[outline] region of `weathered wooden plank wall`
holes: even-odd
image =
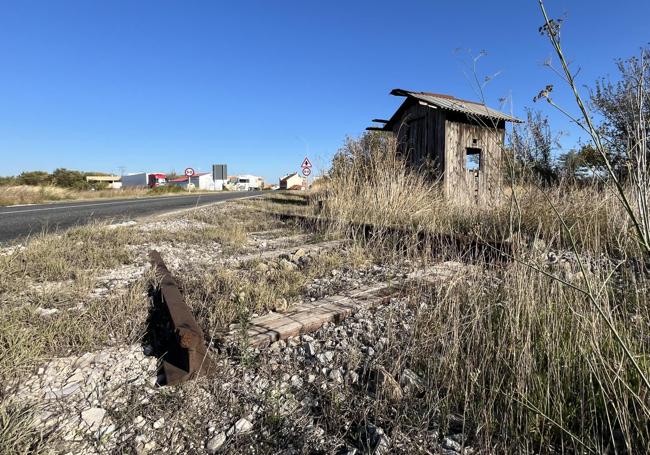
[[[444,135],[440,136],[440,114],[438,110],[431,107],[413,103],[405,109],[400,121],[396,123],[393,131],[397,138],[401,153],[407,157],[407,161],[416,169],[426,171],[436,176],[435,167],[440,169],[445,155],[442,151]]]
[[[474,191],[475,185],[473,172],[467,170],[465,164],[467,148],[473,147],[481,149],[481,160],[478,187],[478,203],[484,203],[494,200],[498,197],[501,181],[501,158],[502,146],[505,133],[504,129],[454,122],[447,120],[445,124],[446,135],[445,168],[444,182],[446,196],[460,200],[471,201],[475,199]]]

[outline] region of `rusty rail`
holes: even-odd
[[[177,283],[166,266],[159,252],[152,249],[149,254],[149,258],[159,280],[159,295],[166,308],[171,323],[172,335],[167,337],[164,349],[162,367],[165,377],[165,385],[174,385],[191,379],[200,374],[208,374],[214,369],[214,365],[205,347],[203,334],[190,309],[185,303]]]

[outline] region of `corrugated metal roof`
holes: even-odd
[[[478,116],[513,122],[521,122],[521,120],[509,115],[488,107],[481,103],[458,99],[452,96],[448,95],[423,92],[416,92],[400,89],[393,89],[390,94],[397,96],[411,97],[430,105],[443,109],[463,113],[469,115]]]

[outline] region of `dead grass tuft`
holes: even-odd
[[[12,455],[19,454],[36,454],[45,453],[45,449],[42,445],[43,440],[43,436],[40,431],[33,422],[32,413],[31,409],[8,406],[4,403],[0,403],[0,454]]]

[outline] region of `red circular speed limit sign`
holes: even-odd
[[[185,176],[190,177],[194,175],[195,173],[194,169],[189,167],[185,169],[184,174]]]
[[[309,168],[303,168],[302,170],[302,174],[305,176],[309,176],[311,173],[311,169]]]

